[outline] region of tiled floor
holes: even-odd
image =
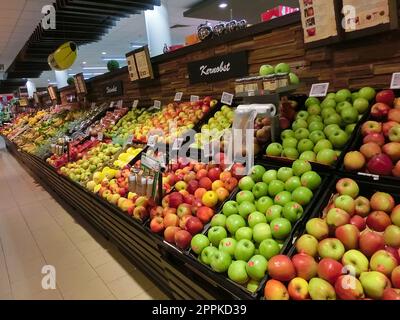
[[[165,295],[124,257],[112,244],[107,241],[77,214],[66,211],[39,185],[33,179],[7,151],[1,139],[0,144],[0,299],[155,299],[168,299]],[[41,273],[44,265],[55,266],[56,289],[43,289],[41,281],[47,282],[46,273]]]

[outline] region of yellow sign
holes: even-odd
[[[59,71],[67,69],[72,66],[76,59],[77,55],[77,45],[73,42],[67,42],[62,45],[53,53],[49,55],[48,59],[48,63],[50,67],[54,70],[58,70]]]

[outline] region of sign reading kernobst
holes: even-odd
[[[204,60],[188,63],[188,71],[190,83],[209,82],[213,82],[225,80],[237,77],[247,76],[248,72],[248,56],[246,51],[219,56]]]

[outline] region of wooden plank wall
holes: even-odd
[[[157,99],[165,102],[172,101],[175,92],[182,91],[187,95],[193,94],[202,96],[211,95],[219,98],[223,91],[234,92],[233,80],[213,83],[205,83],[190,85],[187,73],[187,62],[204,59],[217,55],[245,50],[249,50],[249,74],[257,74],[261,64],[270,64],[274,65],[280,62],[288,62],[299,76],[304,85],[299,89],[299,93],[308,93],[311,83],[327,81],[331,83],[330,91],[345,88],[356,89],[367,85],[377,88],[384,88],[389,86],[392,72],[400,72],[400,31],[398,30],[347,42],[306,50],[300,24],[295,24],[263,34],[228,43],[196,52],[161,63],[155,66],[159,74],[156,80],[139,83],[130,83],[127,72],[101,76],[92,81],[92,97],[98,101],[109,100],[102,95],[104,85],[113,80],[123,80],[124,90],[123,99],[127,102],[132,101],[137,98],[141,99],[141,104],[151,103],[151,100]],[[114,100],[122,97],[113,97]]]

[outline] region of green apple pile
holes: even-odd
[[[300,81],[298,77],[295,73],[291,72],[291,70],[290,66],[286,63],[280,63],[275,66],[275,67],[271,65],[262,65],[260,68],[259,72],[260,76],[266,76],[274,74],[289,74],[290,82],[290,84],[295,85],[300,83]]]
[[[127,113],[123,118],[121,118],[119,122],[113,126],[107,131],[105,132],[105,136],[110,138],[115,136],[119,136],[125,140],[135,127],[143,118],[147,118],[151,116],[151,114],[149,114],[142,109],[133,109]]]
[[[83,157],[83,158],[75,162],[71,162],[60,168],[60,172],[64,175],[69,177],[73,181],[80,183],[87,181],[93,174],[105,165],[113,160],[115,154],[116,154],[121,150],[121,146],[117,144],[100,143],[95,147],[89,150]]]
[[[375,90],[371,88],[364,88],[353,94],[347,89],[340,90],[336,93],[330,93],[322,102],[318,99],[314,97],[309,97],[305,103],[306,110],[299,111],[296,116],[291,129],[284,130],[281,134],[282,143],[273,143],[268,146],[266,152],[267,156],[280,156],[291,159],[301,159],[320,163],[326,165],[331,165],[335,163],[342,150],[348,142],[355,128],[357,123],[368,110],[370,103],[375,97]]]
[[[201,262],[210,266],[213,271],[220,273],[227,273],[230,280],[242,285],[246,285],[248,290],[253,292],[257,289],[260,281],[264,278],[267,271],[268,260],[279,254],[286,239],[290,236],[293,226],[303,215],[303,207],[310,203],[313,196],[313,191],[317,189],[321,182],[321,178],[316,172],[312,171],[310,163],[302,160],[296,160],[291,168],[283,167],[278,170],[267,170],[262,165],[257,165],[252,168],[250,175],[242,178],[239,182],[240,191],[236,194],[236,201],[227,201],[224,205],[221,213],[214,216],[211,221],[211,227],[206,235],[195,235],[191,242],[191,248],[198,255]]]
[[[231,127],[233,122],[234,116],[234,109],[226,105],[221,107],[221,111],[216,112],[213,117],[210,118],[207,124],[203,125],[200,133],[195,134],[194,139],[195,137],[195,142],[190,146],[196,148],[201,148],[205,145],[213,141],[218,141],[225,130]]]

